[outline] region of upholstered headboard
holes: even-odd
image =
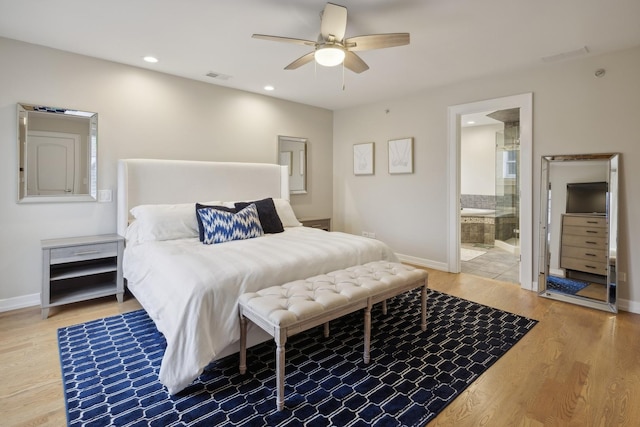
[[[287,167],[273,164],[171,160],[141,159],[123,159],[118,161],[117,218],[117,233],[124,236],[130,217],[129,210],[135,206],[145,204],[170,204],[213,201],[237,201],[259,199],[268,197],[289,199],[289,180]]]

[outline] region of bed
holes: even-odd
[[[123,259],[123,272],[129,289],[154,321],[158,329],[166,338],[167,346],[161,365],[159,377],[171,394],[176,394],[193,382],[210,362],[238,352],[240,331],[236,302],[241,294],[355,265],[378,260],[398,261],[391,249],[380,241],[338,232],[330,232],[303,226],[298,222],[289,203],[288,174],[286,167],[268,164],[131,159],[118,162],[117,223],[118,233],[126,237],[127,241]],[[231,205],[235,202],[249,202],[263,199],[272,199],[284,231],[243,240],[236,240],[215,244],[203,244],[193,229],[196,203]],[[249,331],[248,345],[253,345],[271,338],[257,327]],[[193,217],[186,218],[189,211]]]

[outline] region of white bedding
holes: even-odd
[[[376,260],[397,260],[390,248],[380,241],[338,232],[328,232],[306,227],[291,227],[280,233],[242,241],[233,241],[215,245],[204,245],[195,238],[148,242],[126,247],[123,268],[128,287],[153,319],[158,328],[165,336],[167,344],[160,371],[160,379],[172,395],[179,392],[197,378],[207,364],[226,347],[239,340],[239,323],[237,313],[237,301],[240,294]]]

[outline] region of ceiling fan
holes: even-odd
[[[396,33],[365,35],[345,38],[347,19],[347,8],[333,3],[327,3],[321,15],[321,22],[320,33],[316,42],[310,40],[259,34],[253,34],[252,38],[304,45],[313,47],[314,51],[306,54],[286,66],[284,70],[291,70],[296,69],[314,60],[319,64],[325,66],[335,66],[343,63],[346,68],[356,73],[362,73],[370,67],[354,52],[400,46],[410,44],[410,33]]]

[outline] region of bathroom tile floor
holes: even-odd
[[[519,284],[519,260],[517,256],[509,252],[497,247],[478,244],[469,244],[465,243],[460,247],[477,250],[485,251],[487,252],[469,261],[461,261],[461,271],[468,274],[490,278],[510,283]]]

